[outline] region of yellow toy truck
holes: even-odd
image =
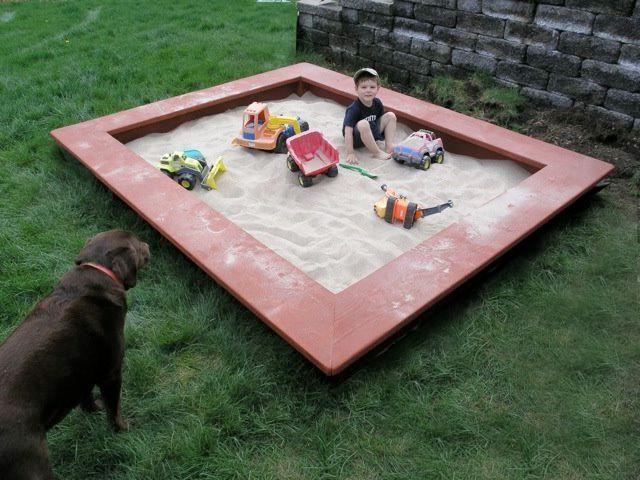
[[[240,134],[232,140],[232,144],[257,149],[272,151],[279,153],[287,153],[287,148],[286,143],[286,139],[309,129],[308,123],[295,116],[273,116],[269,114],[269,109],[265,103],[257,102],[252,102],[245,110],[243,117],[243,125]]]
[[[207,190],[216,189],[215,176],[218,172],[223,172],[227,170],[220,156],[211,167],[209,167],[204,156],[197,150],[186,150],[184,151],[176,151],[163,155],[156,167],[183,187],[188,190],[193,190],[198,183],[203,189]]]

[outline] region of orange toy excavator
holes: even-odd
[[[453,207],[453,202],[450,200],[443,204],[434,207],[426,208],[422,208],[417,204],[413,202],[409,202],[405,196],[399,194],[393,189],[387,187],[387,185],[382,185],[381,187],[385,194],[379,201],[374,204],[374,212],[381,218],[385,219],[388,223],[402,222],[405,229],[410,229],[416,220],[422,217],[437,213],[439,213],[446,208]]]

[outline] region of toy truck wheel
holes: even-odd
[[[417,204],[412,202],[410,202],[407,207],[404,220],[403,222],[403,226],[405,229],[409,229],[413,226],[414,222],[414,219],[417,208]]]
[[[188,190],[193,190],[196,185],[197,181],[195,175],[191,174],[183,173],[176,178],[177,183],[181,185],[183,187]]]
[[[296,172],[299,171],[299,166],[296,164],[291,155],[290,154],[287,158],[287,165],[288,169],[292,172]]]
[[[312,177],[309,177],[302,174],[300,174],[298,178],[299,183],[303,188],[310,187],[312,184]]]
[[[308,122],[304,121],[301,121],[303,122],[300,122],[300,128],[301,132],[307,131],[309,130],[309,126]]]
[[[388,197],[385,209],[385,218],[384,216],[385,221],[389,223],[393,223],[393,212],[395,204],[397,199],[393,197]]]
[[[423,154],[423,158],[421,168],[424,170],[430,169],[429,168],[431,164],[431,158],[430,158],[428,153]]]
[[[325,171],[326,176],[331,177],[336,177],[338,174],[338,169],[337,165],[332,165],[327,171],[326,173]]]
[[[436,152],[434,161],[439,164],[442,164],[444,160],[444,152],[442,149],[438,149]]]
[[[278,137],[274,151],[276,153],[287,153],[286,141],[286,137],[282,132]]]

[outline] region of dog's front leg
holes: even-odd
[[[119,370],[99,385],[101,392],[102,398],[109,422],[111,426],[116,432],[125,431],[129,429],[128,423],[122,418],[120,408],[121,380],[121,370]]]

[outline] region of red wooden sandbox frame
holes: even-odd
[[[82,162],[94,175],[208,274],[327,375],[335,375],[390,336],[576,200],[614,169],[611,165],[383,88],[378,93],[387,110],[395,112],[399,120],[415,128],[429,128],[440,134],[448,151],[480,157],[514,160],[534,173],[521,183],[336,295],[332,293],[173,181],[123,144],[152,132],[166,132],[185,122],[259,100],[282,99],[293,93],[300,95],[307,91],[346,105],[355,98],[352,78],[305,62],[117,113],[52,131],[51,135],[63,150]],[[402,288],[388,288],[401,283]]]

